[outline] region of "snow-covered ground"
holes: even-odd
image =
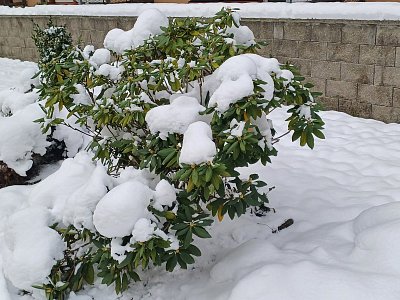
[[[164,3],[160,4],[139,3],[121,4],[97,5],[38,5],[34,7],[18,8],[11,8],[4,6],[0,6],[0,15],[72,15],[95,16],[137,16],[146,9],[153,8],[157,8],[167,15],[176,17],[199,16],[212,16],[223,7],[229,6],[233,8],[240,8],[242,18],[281,18],[304,19],[344,19],[367,20],[400,20],[400,3],[291,3],[266,3],[216,3],[168,4]]]
[[[152,269],[142,275],[143,281],[135,284],[122,296],[117,297],[112,289],[98,284],[83,291],[80,297],[71,296],[70,300],[122,300],[139,299],[164,300],[168,299],[209,300],[261,300],[265,299],[290,300],[359,300],[396,300],[400,299],[400,165],[400,125],[356,118],[337,112],[322,112],[322,116],[326,123],[326,141],[317,141],[314,151],[291,143],[289,136],[278,144],[279,153],[270,166],[256,165],[242,171],[243,174],[258,173],[263,180],[276,187],[269,195],[271,206],[277,210],[262,217],[246,215],[235,221],[225,220],[215,223],[211,231],[213,238],[197,241],[203,253],[191,270],[178,270],[172,273],[159,269]],[[43,199],[36,199],[39,191],[43,197],[62,192],[63,183],[81,181],[75,173],[64,173],[65,178],[59,176],[59,182],[53,180],[42,186],[11,187],[0,190],[0,300],[32,300],[30,295],[21,296],[4,278],[1,266],[5,243],[23,243],[27,241],[5,241],[4,234],[7,230],[19,230],[9,216],[18,212],[23,216],[23,208]],[[0,58],[0,92],[19,86],[25,69],[33,68],[31,63]],[[295,223],[288,228],[275,234],[270,232],[291,217]],[[15,261],[21,268],[21,278],[30,273],[24,261]],[[37,249],[31,248],[23,257],[35,266],[35,258],[28,259]],[[276,121],[275,126],[278,132],[284,132],[283,124]],[[282,120],[283,111],[275,111],[276,120]],[[26,239],[30,238],[28,229]]]

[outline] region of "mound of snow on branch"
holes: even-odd
[[[33,290],[32,285],[47,282],[47,278],[55,261],[63,258],[63,253],[65,246],[60,235],[48,227],[53,224],[52,218],[48,210],[38,207],[30,207],[22,210],[15,213],[8,219],[4,236],[4,245],[2,242],[1,250],[4,261],[4,272],[7,278],[12,282],[15,287],[29,291]]]
[[[245,54],[232,57],[225,61],[208,80],[208,84],[213,86],[212,95],[210,99],[209,106],[215,106],[217,110],[222,113],[226,111],[230,105],[235,103],[239,100],[252,94],[254,89],[253,80],[259,79],[266,83],[261,85],[264,90],[263,94],[266,101],[272,100],[274,91],[274,83],[271,75],[274,74],[279,77],[283,74],[288,77],[288,83],[294,75],[288,70],[281,70],[279,62],[274,58],[267,58],[254,54]]]
[[[139,46],[143,44],[143,41],[147,39],[152,36],[162,33],[161,27],[167,27],[169,22],[167,17],[157,9],[149,9],[141,13],[135,23],[133,28],[129,31],[125,31],[121,29],[116,28],[107,33],[104,42],[104,47],[117,53],[117,54],[121,54],[125,51]]]
[[[31,104],[20,110],[10,117],[0,117],[0,160],[7,164],[11,168],[15,170],[20,176],[25,176],[27,171],[32,167],[32,155],[35,153],[43,156],[46,152],[46,147],[50,145],[50,143],[46,141],[46,136],[42,134],[40,124],[33,122],[43,116],[43,112],[37,104]]]
[[[114,188],[104,197],[99,202],[94,212],[93,218],[94,224],[98,232],[104,236],[111,238],[116,237],[123,237],[131,234],[136,222],[140,219],[149,215],[147,208],[153,195],[152,189],[141,183],[136,181],[129,181]]]
[[[198,114],[206,109],[200,104],[196,98],[185,96],[180,96],[172,101],[171,104],[156,107],[151,109],[146,115],[146,121],[152,134],[159,134],[160,139],[166,139],[169,134],[176,133],[183,134],[187,129],[190,124],[202,119],[202,117]]]
[[[50,144],[47,140],[47,136],[43,134],[39,123],[33,121],[42,118],[44,114],[38,103],[38,96],[36,88],[39,84],[39,77],[33,78],[39,70],[35,63],[27,62],[22,62],[4,58],[0,58],[0,75],[2,79],[0,83],[0,160],[21,176],[25,176],[27,171],[32,167],[33,163],[32,159],[33,155],[45,155],[47,148]],[[70,128],[60,126],[53,133],[53,138],[57,139],[65,142],[68,157],[73,157],[85,145],[85,139],[82,134]],[[64,117],[69,113],[64,110],[61,112],[56,112],[57,117]]]
[[[216,147],[212,139],[212,131],[210,125],[202,121],[198,121],[189,125],[188,129],[185,131],[179,161],[180,164],[196,164],[198,165],[204,162],[212,161],[216,153]]]

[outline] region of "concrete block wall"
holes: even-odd
[[[356,116],[381,120],[387,122],[400,122],[400,21],[394,21],[314,20],[263,19],[246,19],[241,22],[252,29],[257,39],[267,41],[269,45],[260,51],[264,55],[278,58],[282,62],[289,62],[299,67],[306,79],[315,85],[315,90],[323,93],[319,100],[326,109],[338,110]],[[0,16],[0,57],[18,58],[24,60],[37,60],[37,54],[31,36],[34,21],[42,27],[48,22],[48,16]],[[130,17],[53,16],[53,20],[58,24],[66,25],[72,33],[74,41],[101,47],[105,34],[113,28],[121,28],[125,30],[132,28],[136,18]]]
[[[266,40],[269,44],[262,52],[266,55],[274,56],[282,62],[289,62],[299,67],[306,79],[315,85],[315,90],[323,93],[319,100],[326,109],[330,109],[345,112],[355,116],[377,119],[387,122],[400,122],[400,22],[394,21],[363,21],[341,20],[262,20],[250,19],[241,23],[248,25],[255,33],[257,38]]]

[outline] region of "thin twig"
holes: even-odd
[[[274,144],[280,141],[280,139],[290,133],[292,131],[287,131],[287,132],[273,139],[272,138],[272,143]]]

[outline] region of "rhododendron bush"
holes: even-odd
[[[55,201],[50,192],[37,185],[38,193],[31,199],[51,209],[53,216],[37,226],[43,230],[49,224],[65,243],[53,257],[57,262],[51,267],[49,280],[35,286],[44,289],[49,299],[63,299],[69,292],[80,290],[85,283],[92,284],[98,277],[107,285],[114,284],[117,293],[123,292],[132,280],[139,280],[138,270],[163,264],[170,272],[176,267],[186,268],[202,253],[195,244],[196,238],[212,238],[206,229],[216,220],[221,220],[227,215],[232,219],[248,212],[268,211],[267,185],[254,173],[247,178],[241,177],[237,168],[260,162],[265,165],[278,153],[274,147],[282,135],[291,134],[293,141],[299,140],[301,146],[314,147],[314,138],[324,138],[322,131],[324,123],[318,115],[311,83],[305,85],[294,66],[280,64],[276,59],[262,57],[256,53],[259,48],[250,29],[240,25],[239,15],[235,10],[224,9],[211,18],[179,18],[170,20],[157,10],[146,10],[139,18],[131,30],[112,29],[105,37],[104,48],[96,49],[90,45],[83,48],[71,46],[49,62],[47,57],[40,65],[40,96],[42,108],[46,116],[40,119],[43,131],[47,133],[63,127],[76,132],[85,137],[89,154],[81,153],[65,162],[60,170],[47,179],[62,187],[63,176],[69,172],[75,174],[77,188],[75,192]],[[287,132],[277,137],[269,113],[282,106],[288,106]]]

